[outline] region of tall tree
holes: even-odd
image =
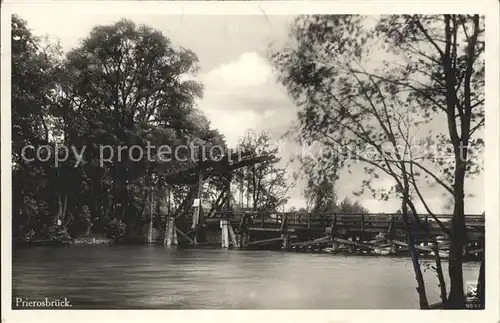
[[[339,205],[339,211],[340,213],[351,214],[368,214],[369,210],[362,205],[359,201],[355,201],[353,202],[348,198],[347,197],[343,199]]]
[[[50,109],[54,101],[54,90],[56,86],[56,70],[60,57],[59,47],[44,43],[42,39],[33,35],[29,29],[26,22],[14,14],[11,21],[12,71],[12,142],[13,184],[13,235],[17,238],[38,238],[37,236],[48,229],[51,223],[50,218],[57,210],[52,203],[55,197],[51,188],[57,184],[57,177],[53,168],[53,157],[44,163],[34,158],[36,149],[43,146],[53,149],[52,137],[57,126],[51,118]],[[48,154],[46,149],[42,158]]]
[[[411,215],[418,225],[417,211],[412,196],[416,195],[427,211],[434,216],[424,197],[422,187],[427,183],[440,186],[455,198],[455,213],[451,233],[436,217],[435,219],[450,236],[453,244],[450,270],[451,288],[448,306],[464,308],[463,281],[461,274],[461,250],[465,237],[463,206],[463,177],[452,170],[455,164],[464,166],[463,174],[474,175],[481,171],[481,165],[472,157],[458,162],[458,154],[451,160],[442,153],[463,151],[462,141],[448,140],[443,132],[431,133],[439,121],[450,124],[450,134],[459,125],[465,128],[468,139],[484,124],[484,110],[482,95],[482,77],[484,70],[480,57],[482,49],[478,39],[482,32],[476,17],[422,16],[394,16],[377,18],[358,16],[307,16],[298,18],[292,28],[293,45],[272,57],[280,72],[280,78],[300,107],[301,135],[307,143],[317,141],[339,151],[341,167],[347,167],[355,161],[363,161],[368,179],[364,179],[362,193],[367,189],[376,197],[386,200],[393,196],[399,196],[402,201],[403,216],[407,221]],[[454,54],[453,72],[456,78],[452,105],[455,109],[469,107],[468,111],[450,113],[440,108],[447,106],[450,96],[443,84],[448,77],[442,64],[448,59],[433,54],[434,44],[449,38],[450,21],[455,21],[453,40],[457,49],[442,53]],[[417,254],[411,253],[417,281],[421,308],[428,306]],[[389,188],[376,187],[373,182],[390,177],[396,185]],[[375,55],[389,57],[381,63],[367,58]],[[431,135],[418,138],[417,133],[423,129]],[[481,145],[482,141],[479,137],[471,145]],[[457,123],[455,118],[468,118]],[[458,55],[461,49],[466,49],[463,55]],[[460,95],[462,104],[456,101]]]
[[[280,206],[285,204],[288,198],[287,196],[290,186],[287,180],[287,173],[285,168],[277,165],[280,159],[277,155],[279,147],[271,142],[270,137],[264,132],[248,131],[244,137],[239,142],[237,149],[244,152],[250,152],[254,157],[263,156],[273,156],[274,158],[241,169],[236,172],[236,180],[246,183],[245,188],[247,199],[254,211],[274,211]]]
[[[56,45],[44,46],[40,39],[32,35],[24,21],[14,15],[12,22],[13,82],[13,135],[14,217],[15,226],[21,239],[32,231],[39,238],[44,238],[45,232],[53,226],[69,230],[72,235],[87,234],[92,230],[111,232],[113,237],[133,236],[139,234],[142,226],[150,218],[144,213],[148,209],[151,190],[164,186],[164,176],[192,166],[192,151],[187,149],[174,150],[180,146],[225,146],[224,139],[210,124],[206,118],[196,107],[196,99],[202,95],[202,85],[192,80],[197,71],[197,57],[192,51],[176,47],[160,32],[144,25],[139,26],[125,19],[111,25],[95,27],[79,46],[67,53],[65,59]],[[65,162],[54,166],[54,157],[45,162],[34,160],[29,162],[21,158],[21,150],[28,145],[38,148],[45,144],[52,150],[59,144],[85,153],[78,165],[72,153]],[[157,147],[168,145],[172,152],[159,160]],[[171,188],[173,196],[186,188]]]
[[[86,165],[86,173],[89,177],[92,189],[88,198],[90,203],[101,198],[107,189],[103,184],[104,174],[109,174],[113,203],[116,207],[113,215],[126,223],[128,228],[134,230],[136,214],[145,207],[148,193],[142,188],[153,185],[152,176],[164,163],[140,157],[140,151],[127,150],[136,145],[145,148],[148,144],[152,146],[168,145],[172,147],[187,143],[190,135],[199,130],[198,119],[189,116],[195,113],[195,99],[201,95],[201,84],[182,78],[197,71],[197,59],[195,54],[187,49],[176,49],[162,33],[144,25],[138,26],[129,20],[122,20],[114,24],[95,27],[79,47],[68,53],[60,89],[59,115],[67,126],[64,132],[64,137],[67,144],[87,147],[87,154],[91,159]],[[98,145],[108,145],[113,148],[114,158],[105,165],[96,165],[95,159],[99,157]],[[99,205],[92,203],[92,214],[100,214]],[[120,152],[116,150],[119,146],[128,148]],[[179,161],[171,160],[170,168]],[[153,156],[158,151],[151,149]]]
[[[306,181],[306,186],[303,192],[309,210],[313,212],[332,212],[337,211],[337,193],[335,187],[335,183],[338,177],[338,159],[334,156],[329,156],[328,160],[332,161],[326,165],[322,161],[319,162],[310,156],[300,156],[299,160],[301,164],[300,174]]]
[[[474,138],[475,133],[484,126],[485,119],[484,110],[484,50],[485,46],[484,33],[484,18],[477,15],[453,15],[431,16],[406,15],[399,17],[384,17],[378,26],[378,31],[386,36],[393,51],[402,50],[413,77],[407,72],[394,73],[387,81],[400,89],[413,91],[414,97],[424,108],[424,113],[437,112],[445,114],[448,129],[447,138],[441,138],[439,144],[443,144],[450,148],[453,158],[445,169],[451,183],[451,193],[454,199],[452,226],[450,233],[453,237],[450,251],[449,272],[451,283],[448,306],[452,308],[465,308],[462,266],[462,250],[466,241],[465,216],[464,217],[465,179],[468,174],[478,172],[481,167],[469,155],[484,144],[482,138]],[[427,75],[426,82],[422,82],[414,75]]]

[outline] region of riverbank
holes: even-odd
[[[111,239],[102,237],[103,238],[97,238],[93,237],[91,238],[82,238],[74,239],[72,242],[72,244],[112,244],[115,242]]]
[[[13,246],[27,246],[31,245],[36,246],[51,246],[74,245],[89,245],[112,244],[116,243],[111,239],[103,237],[86,237],[82,238],[77,238],[66,241],[55,240],[51,239],[35,240],[13,240]]]

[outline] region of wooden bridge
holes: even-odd
[[[416,218],[410,216],[405,222],[400,214],[360,214],[270,213],[220,211],[212,213],[209,217],[200,219],[199,229],[195,231],[191,228],[185,231],[177,228],[176,232],[182,237],[178,242],[190,245],[200,245],[216,244],[226,248],[257,249],[280,249],[289,251],[344,252],[364,254],[374,254],[389,255],[408,254],[408,232],[411,232],[415,249],[423,255],[434,255],[437,251],[441,257],[448,257],[449,243],[447,231],[450,227],[452,216],[443,214],[433,217],[429,215],[420,215]],[[484,251],[484,215],[466,215],[467,241],[463,253],[465,258],[473,259],[479,258]],[[189,215],[186,219],[193,220]],[[170,245],[174,241],[170,238]]]
[[[401,214],[373,214],[289,213],[239,212],[231,206],[231,187],[232,171],[266,161],[275,162],[274,156],[255,156],[251,153],[243,153],[237,161],[233,161],[228,153],[218,162],[206,161],[200,162],[197,166],[166,176],[164,180],[165,185],[188,184],[190,188],[183,202],[178,205],[175,211],[162,214],[163,239],[166,246],[183,245],[200,246],[214,244],[227,248],[256,249],[278,249],[294,251],[321,251],[395,255],[403,253],[408,255],[408,248],[413,247],[423,255],[440,255],[447,258],[449,249],[449,231],[452,215],[426,215],[410,216],[404,219]],[[480,258],[484,252],[484,215],[466,215],[466,241],[463,253],[466,258]],[[212,205],[211,209],[205,214],[201,202],[203,183],[210,177],[219,177],[225,183]]]

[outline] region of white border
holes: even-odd
[[[499,46],[499,1],[401,1],[287,1],[271,2],[249,1],[244,2],[230,1],[209,1],[205,2],[179,1],[148,2],[144,1],[53,1],[39,2],[19,1],[2,3],[1,48],[1,100],[2,104],[1,127],[1,161],[2,241],[2,322],[83,322],[96,321],[109,322],[113,321],[126,322],[151,321],[168,322],[252,322],[264,320],[274,322],[362,322],[366,321],[397,322],[496,322],[500,321],[499,308],[499,222],[499,123]],[[50,17],[54,12],[69,14],[74,13],[126,15],[131,14],[164,15],[168,14],[187,15],[220,15],[224,14],[239,15],[284,15],[312,13],[394,14],[409,13],[478,13],[486,16],[486,109],[487,117],[485,131],[486,152],[485,156],[486,188],[486,241],[487,245],[486,290],[487,311],[432,311],[410,310],[289,310],[261,311],[241,310],[235,311],[209,310],[151,311],[137,310],[115,311],[70,310],[12,311],[11,306],[11,175],[10,78],[10,15],[14,12],[21,12],[27,7]]]

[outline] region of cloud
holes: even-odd
[[[241,55],[238,60],[225,64],[223,64],[208,72],[203,78],[204,81],[210,83],[213,89],[224,90],[229,87],[233,90],[245,90],[251,87],[259,87],[271,81],[273,76],[272,68],[265,59],[255,52],[248,52]]]
[[[238,59],[218,66],[197,78],[204,84],[204,96],[198,103],[200,109],[204,111],[214,127],[219,129],[225,136],[229,145],[234,147],[240,137],[249,129],[255,129],[260,130],[269,129],[275,132],[276,139],[288,128],[295,118],[295,108],[284,88],[277,83],[272,67],[266,59],[256,52],[245,52]]]
[[[211,122],[213,127],[218,129],[225,135],[229,146],[235,147],[239,138],[249,129],[268,130],[274,140],[279,141],[281,135],[291,128],[292,124],[297,121],[296,116],[297,109],[291,100],[286,91],[276,80],[272,67],[266,59],[256,52],[245,52],[236,59],[217,66],[198,77],[205,87],[203,99],[199,100],[199,105]],[[363,168],[364,164],[354,165],[351,175],[345,170],[341,172],[340,179],[337,183],[337,191],[339,198],[349,197],[354,200],[359,200],[372,212],[394,212],[401,207],[398,198],[385,201],[375,199],[368,192],[358,197],[352,193],[361,189],[362,180],[367,178]],[[422,190],[428,204],[434,212],[451,212],[444,208],[446,201],[441,195],[441,190],[424,186]],[[305,202],[302,196],[303,181],[298,181],[295,186],[290,192],[290,199],[288,206],[304,207]],[[292,155],[300,153],[301,149],[300,145],[285,141],[281,141],[282,146],[280,154],[285,164]],[[476,213],[481,212],[485,202],[480,197],[467,198],[466,212]],[[482,196],[482,179],[480,175],[480,178],[468,181],[468,192]],[[378,188],[389,188],[395,184],[393,179],[383,176],[372,184]],[[299,165],[295,163],[287,166],[290,174],[297,170]],[[418,211],[424,211],[423,205],[417,202]]]

